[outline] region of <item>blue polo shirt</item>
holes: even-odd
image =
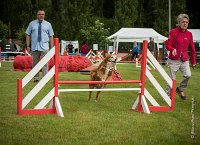
[[[50,23],[44,20],[42,21],[41,26],[41,40],[42,41],[38,42],[38,31],[39,21],[37,20],[35,20],[31,22],[30,23],[26,31],[26,34],[30,36],[31,36],[31,47],[32,51],[37,51],[35,50],[42,51],[49,50],[49,37],[54,35],[54,33],[52,27]]]
[[[138,45],[134,46],[133,44],[132,50],[133,54],[135,52],[139,53],[140,49]]]

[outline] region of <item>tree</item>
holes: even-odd
[[[80,30],[85,24],[86,26],[88,22],[89,23],[91,15],[91,1],[87,1],[71,0],[66,1],[64,0],[60,0],[59,6],[60,6],[58,10],[56,8],[57,12],[57,16],[55,15],[56,16],[54,20],[55,31],[60,35],[58,36],[64,38],[62,39],[73,40],[77,40],[79,36]],[[55,6],[54,4],[53,7]]]
[[[140,0],[138,6],[138,11],[139,15],[137,20],[134,25],[138,27],[153,28],[160,33],[166,36],[168,35],[168,26],[169,20],[168,22],[169,12],[168,13],[169,6],[168,1],[164,0]],[[171,1],[172,8],[171,11],[172,19],[171,17],[172,23],[171,21],[172,27],[172,28],[176,27],[177,22],[176,19],[178,15],[178,14],[186,12],[185,11],[185,0],[182,0],[178,1]]]
[[[25,47],[26,41],[26,33],[25,32],[26,28],[23,27],[21,28],[16,32],[16,36],[18,40],[21,40],[22,46],[23,47]]]
[[[4,41],[8,35],[8,26],[1,21],[0,22],[0,40]]]
[[[32,2],[32,0],[28,0],[24,1],[20,0],[3,0],[1,3],[1,18],[4,23],[7,24],[7,25],[9,29],[9,35],[15,36],[15,34],[21,27],[26,26],[28,25],[29,21],[36,17],[36,13],[32,10],[35,10],[35,8]]]
[[[102,23],[98,20],[97,20],[93,23],[91,23],[89,27],[84,27],[86,28],[81,29],[80,34],[80,40],[85,41],[89,44],[90,48],[92,48],[92,45],[96,43],[98,44],[100,48],[104,48],[105,44],[108,42],[107,38],[109,34],[109,29],[104,28],[104,24]]]
[[[154,22],[154,26],[155,30],[164,35],[167,36],[169,32],[168,33],[169,15],[168,10],[169,6],[168,1],[164,0],[158,0],[160,1],[156,1],[155,6],[156,12],[156,18]],[[185,8],[186,4],[185,0],[180,0],[178,1],[171,1],[171,28],[175,28],[177,23],[177,16],[181,13],[185,13]]]
[[[116,31],[123,27],[134,27],[134,24],[137,18],[138,13],[137,12],[138,1],[136,0],[116,0],[115,3],[115,31]]]
[[[200,1],[193,1],[191,2],[190,0],[186,0],[186,12],[189,16],[190,20],[189,24],[189,28],[194,29],[199,29],[199,23],[200,15],[199,10],[199,6],[198,2]]]
[[[159,0],[161,1],[156,1],[155,3],[156,17],[154,21],[153,20],[154,27],[153,27],[155,30],[163,35],[167,36],[168,34],[169,18],[168,20],[169,16],[169,6],[168,1],[164,0]]]

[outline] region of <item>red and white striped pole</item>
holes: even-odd
[[[59,57],[59,39],[58,38],[54,38],[55,52],[54,58],[55,66],[54,82],[54,95],[53,104],[53,108],[55,108],[55,97],[58,97],[58,71]]]
[[[171,110],[174,110],[175,103],[175,99],[176,85],[176,80],[173,79],[172,82],[172,88],[170,92],[171,106]]]
[[[137,108],[139,112],[143,111],[141,101],[142,103],[142,96],[144,96],[145,87],[146,75],[146,70],[147,56],[147,52],[148,42],[149,41],[145,40],[143,42],[142,52],[143,50],[142,58],[141,71],[140,76],[141,84],[140,88],[141,86],[141,92],[139,93],[139,97],[138,108]]]
[[[17,82],[17,114],[21,115],[22,113],[22,79],[18,79]]]

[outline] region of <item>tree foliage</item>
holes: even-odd
[[[95,24],[92,24],[88,27],[86,27],[80,30],[80,36],[81,40],[82,40],[88,43],[89,45],[90,43],[90,48],[92,47],[91,44],[97,44],[95,43],[99,44],[100,48],[102,49],[105,45],[107,43],[107,39],[106,38],[108,37],[109,33],[109,29],[104,28],[104,24],[102,23],[98,20],[97,20],[93,23]]]
[[[135,23],[135,26],[138,27],[154,28],[157,31],[163,35],[167,36],[168,35],[169,25],[169,1],[165,0],[140,0],[138,6],[138,14],[139,12],[138,18]],[[171,0],[171,28],[175,28],[177,23],[176,20],[178,14],[187,12],[186,11],[186,0],[173,1]]]
[[[124,27],[134,27],[134,23],[136,20],[138,14],[137,11],[137,7],[138,3],[137,0],[116,0],[115,3],[115,22],[116,28],[115,26],[116,30],[114,31],[116,31],[121,28]]]
[[[8,35],[8,26],[1,21],[0,22],[0,40],[4,40]]]

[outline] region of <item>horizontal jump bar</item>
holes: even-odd
[[[119,84],[134,83],[141,83],[141,80],[125,80],[123,81],[58,81],[58,84]]]
[[[138,88],[105,88],[107,89],[104,88],[102,89],[58,89],[59,92],[81,92],[81,91],[85,92],[88,91],[86,92],[91,91],[139,91],[142,89]]]

